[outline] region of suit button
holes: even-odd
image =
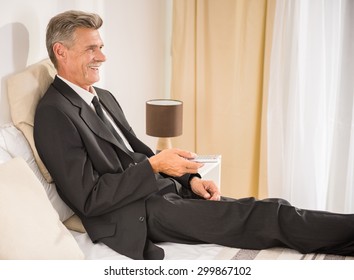
[[[145,220],[145,217],[141,216],[140,218],[139,216],[139,221],[142,222],[146,221]]]

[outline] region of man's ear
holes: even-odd
[[[57,61],[62,61],[66,59],[66,53],[67,49],[62,43],[58,42],[56,42],[53,46],[53,51],[57,59]]]

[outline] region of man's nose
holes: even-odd
[[[99,50],[96,57],[96,60],[104,62],[105,60],[106,62],[106,57],[104,53],[103,54],[102,50]]]

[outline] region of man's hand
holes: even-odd
[[[191,188],[194,193],[203,198],[207,200],[220,200],[220,196],[221,194],[218,188],[213,181],[203,180],[197,177],[194,177],[190,182]]]
[[[204,165],[202,163],[194,162],[187,160],[195,157],[196,155],[190,152],[173,148],[175,149],[168,149],[164,150],[157,154],[149,158],[150,163],[154,172],[157,173],[161,172],[171,176],[178,177],[183,175],[187,173],[193,174],[198,172],[198,169]]]

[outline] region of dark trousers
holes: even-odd
[[[148,218],[148,238],[155,242],[171,242],[191,244],[204,243],[210,243],[245,249],[265,249],[273,247],[285,247],[294,249],[302,253],[309,253],[313,252],[343,255],[354,255],[354,215],[329,213],[329,212],[298,209],[290,205],[287,201],[280,199],[257,200],[253,198],[238,199],[224,198],[220,201],[208,201],[200,199],[184,199],[173,193],[166,194],[156,194],[150,197],[146,202]]]

